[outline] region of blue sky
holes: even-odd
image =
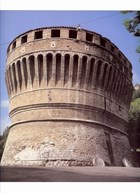
[[[1,99],[1,135],[3,130],[6,126],[10,124],[8,114],[9,109],[7,91],[6,92],[5,80],[4,76],[5,76],[6,52],[9,43],[17,36],[22,33],[35,28],[49,26],[76,26],[80,23],[81,27],[89,30],[94,31],[109,39],[120,49],[133,65],[133,83],[140,83],[140,70],[139,55],[134,52],[139,43],[137,38],[133,37],[133,35],[127,32],[122,24],[123,20],[129,17],[129,15],[123,15],[118,11],[0,11],[0,27],[1,31],[0,38],[0,77],[1,95],[0,93]]]

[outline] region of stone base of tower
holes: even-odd
[[[132,162],[130,148],[127,136],[121,133],[100,125],[86,122],[71,121],[48,121],[50,122],[42,121],[32,122],[18,124],[11,127],[2,159],[1,165],[6,166],[10,165],[11,166],[21,165],[42,166],[91,166],[93,165],[92,161],[96,156],[101,157],[104,161],[106,165],[111,166],[123,166],[122,159],[125,158]]]

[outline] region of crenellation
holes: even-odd
[[[39,164],[34,157],[30,161],[29,150],[38,156],[38,160],[47,166],[46,160],[50,160],[49,166],[54,165],[50,156],[54,157],[56,161],[63,158],[69,166],[68,157],[69,156],[69,161],[77,160],[73,165],[84,165],[79,161],[89,161],[86,164],[90,165],[93,158],[97,154],[101,156],[109,166],[121,166],[122,157],[127,157],[131,160],[130,154],[128,150],[130,149],[127,134],[128,110],[133,88],[131,82],[132,76],[130,63],[120,50],[109,40],[94,32],[79,28],[69,27],[47,27],[28,31],[20,35],[12,41],[7,50],[6,79],[7,88],[10,101],[10,110],[9,114],[12,121],[10,132],[2,160],[2,165],[6,164],[11,165],[17,164],[26,165]],[[48,147],[49,142],[54,142],[54,148]],[[112,148],[111,153],[108,147],[107,142]],[[25,149],[21,149],[21,145],[26,145]],[[8,152],[12,145],[12,152]],[[74,151],[69,155],[71,148]],[[45,142],[43,150],[41,146]],[[37,154],[41,151],[43,155]]]

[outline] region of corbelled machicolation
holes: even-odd
[[[58,166],[91,166],[93,158],[100,157],[104,160],[106,165],[115,166],[122,166],[122,158],[128,158],[131,162],[131,152],[127,133],[128,115],[128,111],[133,89],[132,82],[132,65],[119,49],[109,40],[94,32],[83,29],[61,26],[63,27],[48,27],[31,30],[16,37],[10,44],[7,51],[6,78],[7,88],[10,100],[10,115],[12,122],[8,138],[2,159],[2,165],[23,165]]]

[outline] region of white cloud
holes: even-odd
[[[1,107],[4,108],[9,108],[9,100],[2,100],[1,103]]]

